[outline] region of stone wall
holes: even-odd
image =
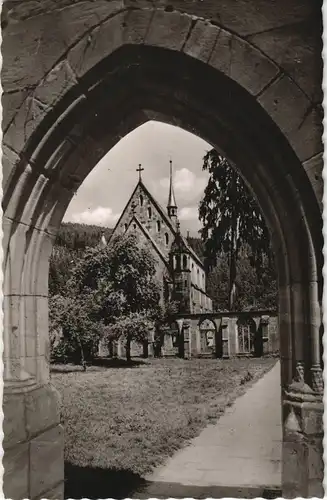
[[[231,313],[208,313],[185,316],[186,321],[190,323],[190,339],[191,344],[190,349],[192,356],[206,356],[212,354],[213,357],[225,357],[236,356],[246,354],[241,352],[238,341],[238,321],[245,319],[252,320],[254,328],[253,335],[255,337],[252,355],[279,354],[279,340],[278,317],[276,313],[272,311],[252,311],[249,313],[239,313],[235,312]],[[213,326],[207,330],[215,329],[215,344],[212,348],[205,347],[204,338],[204,332],[201,332],[201,326],[207,319]],[[259,341],[259,349],[256,348]]]
[[[182,333],[184,336],[184,357],[229,357],[244,355],[258,355],[279,354],[279,341],[278,318],[275,312],[263,311],[254,311],[250,313],[233,313],[229,315],[225,313],[216,313],[189,315],[185,317],[179,316],[183,321],[183,326]],[[262,342],[262,350],[258,354],[253,347],[252,352],[244,353],[240,353],[238,342],[238,321],[244,317],[252,319],[256,326],[255,334]],[[166,333],[162,350],[162,354],[170,356],[179,354],[177,346],[173,347],[172,341],[169,337],[178,335],[178,326],[172,326],[173,330]],[[145,353],[144,348],[141,344],[132,341],[131,348],[131,355],[134,357],[143,357]],[[106,356],[110,354],[107,347],[101,342],[99,351],[99,355]],[[153,338],[149,336],[148,347],[149,345],[148,354],[150,357],[154,355]],[[213,345],[206,345],[206,333],[213,331]],[[125,352],[122,347],[116,352],[125,357]],[[208,321],[207,327],[203,326]]]

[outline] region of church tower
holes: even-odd
[[[178,220],[176,226],[177,229],[175,239],[171,247],[170,256],[170,264],[173,276],[173,299],[180,303],[180,313],[191,313],[191,299],[190,295],[191,285],[191,280],[190,257],[189,251],[184,241],[180,232],[180,224]]]
[[[170,184],[168,201],[167,208],[167,212],[169,217],[173,223],[176,228],[177,218],[177,207],[173,186],[172,165],[172,160],[170,160]]]

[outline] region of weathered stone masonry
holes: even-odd
[[[53,1],[6,0],[2,12],[3,40],[2,51],[3,125],[4,333],[5,496],[9,498],[60,498],[63,486],[63,437],[59,423],[57,395],[49,383],[49,368],[47,282],[48,262],[57,229],[73,194],[100,158],[124,135],[149,119],[160,119],[200,135],[234,162],[258,200],[270,231],[278,272],[280,341],[284,438],[283,449],[283,496],[323,496],[321,333],[322,260],[321,209],[322,205],[321,80],[321,2],[309,0],[285,0],[272,3],[261,0],[191,0],[139,0]]]

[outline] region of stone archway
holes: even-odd
[[[322,383],[320,346],[322,245],[319,180],[322,158],[320,100],[320,69],[307,78],[305,67],[309,60],[303,55],[302,73],[284,64],[274,46],[275,30],[294,21],[294,2],[285,1],[278,26],[273,13],[262,16],[251,10],[255,31],[249,22],[250,3],[242,2],[231,13],[228,1],[220,5],[222,24],[217,26],[216,13],[207,5],[183,8],[177,0],[156,10],[146,2],[143,9],[138,2],[131,8],[123,2],[71,3],[65,0],[59,9],[53,1],[45,13],[32,3],[17,2],[4,7],[3,58],[4,118],[3,129],[4,291],[5,329],[4,333],[5,423],[5,493],[9,498],[61,495],[63,477],[62,434],[59,421],[57,396],[49,383],[49,365],[47,291],[48,262],[57,229],[73,194],[100,158],[124,135],[148,119],[157,119],[180,126],[199,135],[224,153],[237,167],[257,199],[270,230],[278,270],[284,436],[283,461],[283,495],[317,496],[322,494]],[[299,23],[315,17],[317,11],[310,1],[304,1],[295,12]],[[320,45],[314,41],[312,45],[317,62],[320,58]],[[301,457],[297,463],[290,459],[296,452]],[[46,457],[51,459],[52,467],[45,469]],[[12,479],[20,469],[20,483]],[[235,27],[233,19],[244,20]]]
[[[238,354],[254,354],[255,350],[255,339],[257,331],[256,325],[253,319],[249,316],[238,319],[237,323],[238,345]]]
[[[198,327],[200,335],[200,339],[201,351],[203,353],[214,355],[216,354],[217,332],[216,326],[213,320],[207,318],[200,320]]]

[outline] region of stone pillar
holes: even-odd
[[[230,336],[229,321],[229,317],[223,317],[221,320],[221,333],[223,348],[223,356],[225,356],[229,357],[230,355]]]
[[[197,347],[198,340],[197,335],[198,337],[198,322],[196,319],[192,319],[191,321],[191,325],[190,338],[191,342],[190,346],[191,352],[191,357],[197,356],[198,352],[198,345]]]
[[[4,471],[4,497],[16,500],[27,498],[33,500],[39,498],[54,498],[59,499],[63,498],[64,482],[64,453],[63,430],[60,424],[59,405],[59,396],[53,387],[49,384],[33,387],[25,385],[23,381],[19,387],[17,383],[15,389],[4,386],[3,408],[4,414],[4,457],[3,461]]]
[[[183,329],[184,350],[184,355],[185,359],[190,359],[191,357],[191,334],[190,321],[188,320],[184,320],[182,329]]]
[[[183,358],[184,358],[185,353],[184,338],[183,324],[184,320],[182,319],[177,319],[176,322],[178,326],[178,357]]]
[[[259,357],[268,352],[269,348],[270,341],[269,336],[269,315],[261,316],[260,321],[259,328],[257,328],[255,338],[255,344],[254,346],[255,356]]]
[[[3,427],[4,433],[4,439],[3,443],[4,453],[3,463],[4,469],[3,487],[5,497],[15,500],[26,498],[33,500],[39,498],[63,498],[64,480],[64,453],[63,430],[60,424],[59,405],[60,397],[49,381],[37,377],[37,368],[44,374],[45,367],[49,373],[49,368],[37,360],[45,358],[38,355],[40,342],[36,342],[34,356],[28,356],[30,346],[26,345],[26,351],[20,348],[19,353],[12,349],[13,344],[6,346],[8,353],[4,383],[3,407],[4,417]],[[13,323],[9,329],[8,315],[14,310],[5,308],[5,341],[8,342],[8,333],[14,332]],[[22,340],[21,331],[18,326],[16,331]],[[28,367],[32,374],[28,374],[25,367]],[[32,333],[37,336],[35,329]]]
[[[311,364],[310,371],[312,388],[316,393],[323,394],[323,375],[321,365],[320,339],[321,315],[321,310],[318,299],[318,284],[316,282],[310,284],[309,288],[310,316],[310,326],[311,348]]]
[[[323,451],[323,402],[321,396],[313,392],[303,381],[294,382],[285,393],[283,404],[284,406],[284,412],[287,416],[284,423],[282,480],[283,488],[283,497],[291,498],[300,497],[298,496],[324,498],[323,482],[324,474]]]
[[[239,353],[238,344],[238,333],[237,322],[237,318],[233,317],[229,319],[229,326],[228,324],[229,331],[229,354],[230,356],[234,356]]]
[[[59,406],[59,395],[49,381],[49,355],[47,277],[48,269],[48,257],[51,251],[52,245],[50,236],[41,231],[34,231],[27,225],[10,222],[3,218],[5,267],[4,292],[3,308],[4,312],[4,352],[3,357],[4,363],[3,424],[4,438],[3,442],[4,454],[3,461],[4,471],[3,484],[4,496],[13,500],[27,498],[34,500],[41,498],[63,498],[64,476],[64,453],[63,430],[60,424]]]
[[[212,321],[214,321],[216,329],[215,336],[215,357],[218,358],[222,358],[223,356],[223,346],[222,331],[221,324],[222,326],[222,321],[220,318],[216,318]]]
[[[321,320],[316,283],[309,283],[309,320],[303,321],[303,297],[307,298],[308,287],[298,288],[294,303],[294,316],[298,329],[295,333],[295,372],[292,382],[284,389],[283,402],[284,433],[283,438],[283,496],[289,498],[300,497],[324,497],[323,482],[324,474],[323,451],[323,389],[322,372],[320,363],[319,329]],[[309,335],[304,334],[309,330]]]

